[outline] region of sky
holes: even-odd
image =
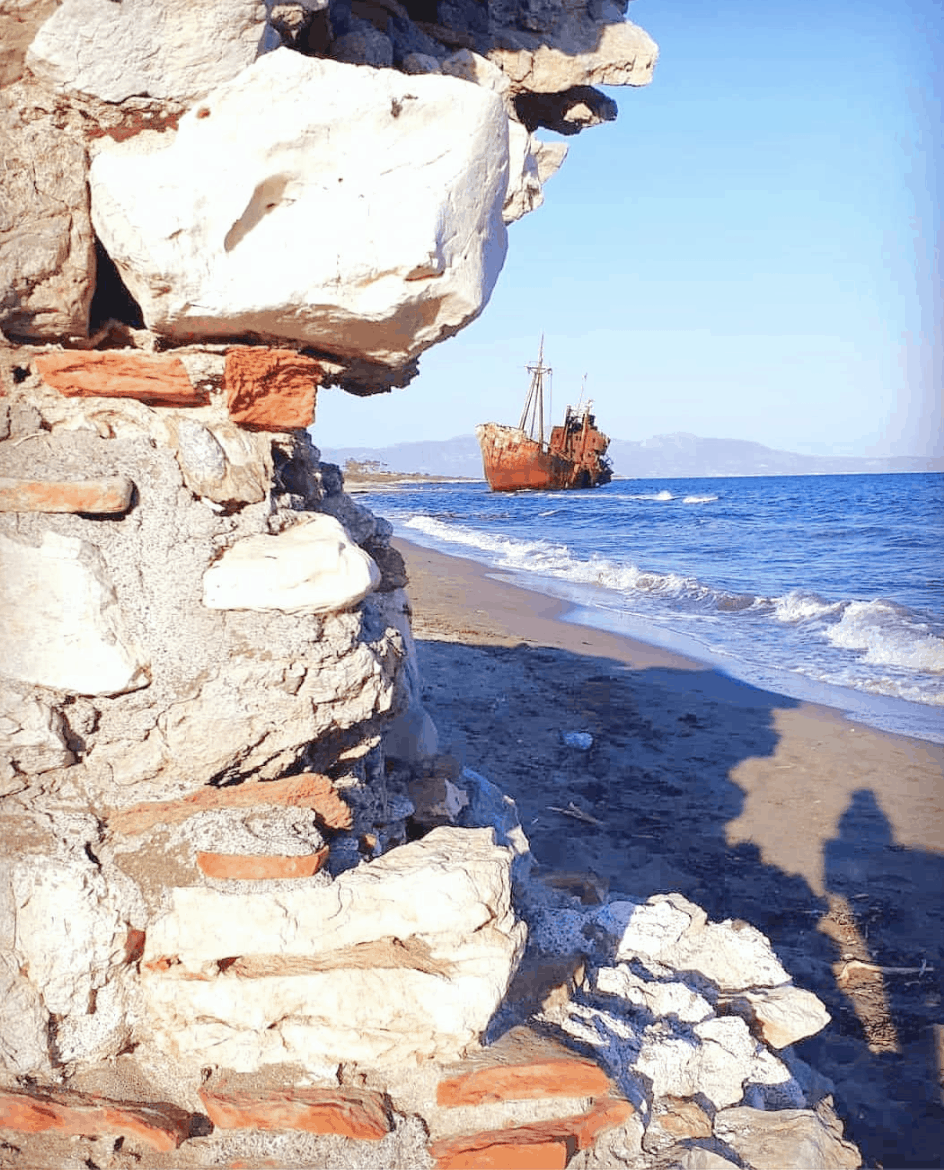
[[[627,14],[659,43],[660,57],[650,86],[606,90],[620,105],[618,120],[571,137],[564,167],[544,186],[545,205],[509,227],[508,256],[489,303],[475,323],[421,356],[419,376],[405,389],[361,400],[335,389],[319,392],[313,439],[321,447],[374,446],[467,434],[481,421],[517,422],[542,334],[553,375],[554,414],[578,398],[584,376],[601,427],[613,438],[635,440],[681,431],[708,437],[744,439],[802,453],[842,455],[944,455],[941,221],[944,178],[944,4],[939,0],[797,0],[786,6],[744,0],[634,0]]]

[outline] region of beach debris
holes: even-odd
[[[594,742],[593,737],[590,733],[578,731],[561,732],[562,741],[568,746],[581,751],[588,751]]]
[[[857,959],[846,960],[836,978],[837,984],[842,985],[849,981],[851,972],[862,971],[882,975],[903,975],[914,974],[920,977],[929,972],[933,972],[934,968],[928,965],[927,959],[923,959],[920,967],[902,967],[884,966]]]
[[[548,810],[598,827],[604,827],[604,822],[580,809],[571,801],[566,808],[552,806],[548,806]]]

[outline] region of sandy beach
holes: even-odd
[[[718,918],[744,919],[766,932],[797,983],[819,994],[834,1020],[821,1035],[797,1047],[801,1055],[836,1083],[836,1106],[870,1167],[944,1166],[944,896],[944,747],[855,725],[837,711],[755,688],[675,653],[564,620],[566,604],[493,578],[482,565],[396,540],[407,565],[425,702],[440,732],[441,748],[489,778],[514,798],[538,863],[551,870],[589,872],[612,891],[642,895],[679,889]],[[594,737],[588,751],[566,745],[561,736],[574,730]]]

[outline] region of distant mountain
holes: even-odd
[[[876,474],[898,472],[944,471],[944,458],[896,457],[877,458],[804,455],[770,448],[756,442],[728,439],[703,438],[680,432],[656,436],[640,442],[613,439],[608,449],[616,474],[637,478],[662,478],[836,474]]]
[[[869,474],[944,471],[944,459],[914,456],[877,458],[813,456],[782,451],[744,440],[704,438],[682,432],[655,436],[644,441],[612,440],[609,449],[616,475],[642,479],[830,474]],[[406,442],[379,448],[359,447],[322,449],[322,459],[342,465],[348,460],[378,460],[391,471],[483,478],[481,458],[477,441],[472,434],[446,440]]]

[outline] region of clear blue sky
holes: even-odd
[[[611,437],[636,440],[674,431],[757,441],[774,447],[819,454],[944,454],[941,248],[944,7],[940,0],[802,0],[772,6],[739,0],[635,0],[628,12],[661,46],[651,86],[608,90],[620,105],[619,121],[573,136],[563,169],[545,186],[545,205],[509,228],[509,256],[490,302],[477,322],[420,358],[421,375],[403,390],[361,401],[334,389],[320,393],[313,440],[323,447],[373,445],[467,434],[481,421],[516,422],[542,331],[554,377],[555,414],[578,395],[583,373],[601,425]]]

